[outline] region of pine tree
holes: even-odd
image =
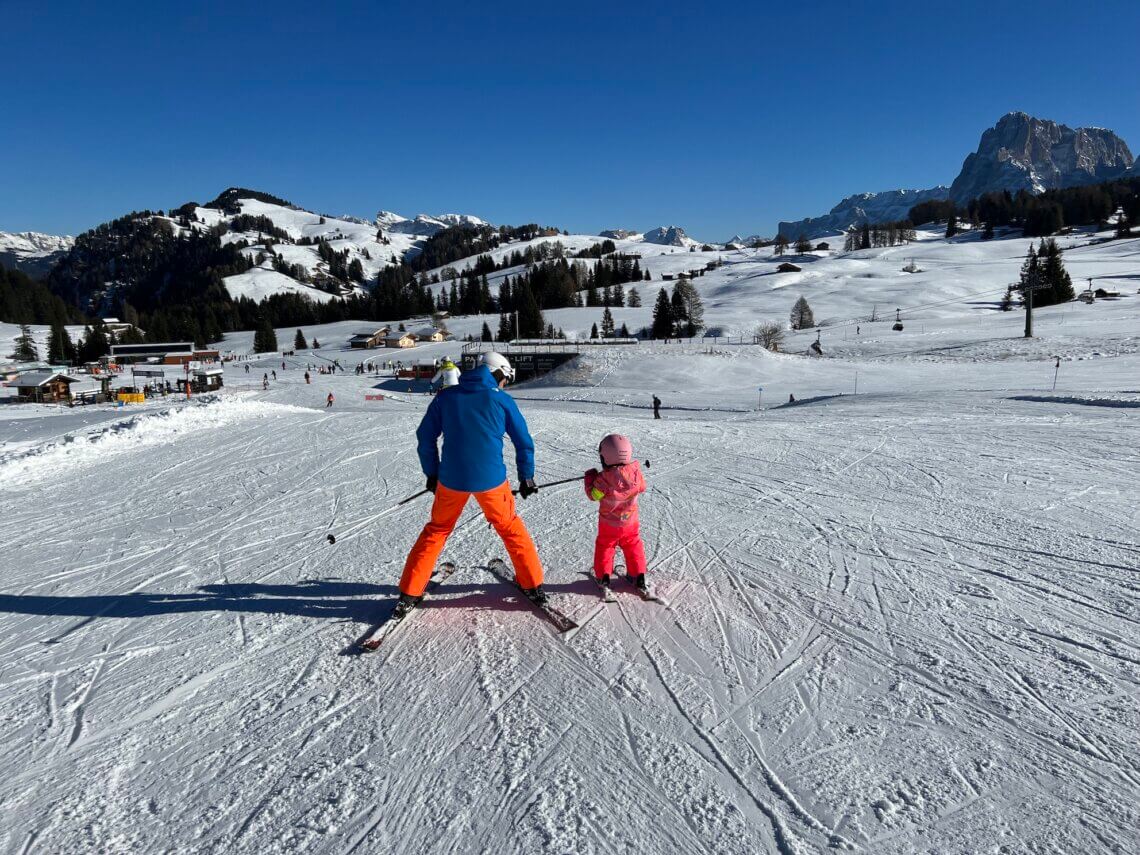
[[[500,317],[498,330],[496,338],[497,342],[508,342],[513,340],[513,330],[507,316],[504,312]]]
[[[1026,289],[1040,283],[1040,266],[1036,249],[1031,243],[1027,255],[1020,272],[1019,279],[1016,288],[1024,294]],[[1038,295],[1036,293],[1034,296],[1036,303]]]
[[[661,339],[673,337],[673,319],[671,303],[669,296],[663,287],[659,292],[653,312],[653,320],[650,334],[652,339]]]
[[[262,317],[254,337],[254,351],[258,353],[273,352],[278,350],[276,335],[268,315]]]
[[[593,323],[591,328],[590,337],[592,339],[596,339],[599,337],[597,323]]]
[[[690,337],[696,335],[704,328],[703,315],[703,304],[695,287],[690,280],[685,279],[678,282],[674,291],[674,303],[679,296],[686,330],[682,333]],[[677,316],[678,323],[681,316]]]
[[[872,245],[871,240],[869,223],[865,222],[861,226],[859,245],[859,249],[870,249]]]
[[[39,360],[38,350],[28,325],[22,324],[20,327],[20,335],[15,338],[15,350],[13,354],[14,359],[21,362],[31,362]]]
[[[485,320],[482,326],[481,337],[481,341],[485,342],[489,342],[493,341],[492,333],[486,321]]]
[[[684,300],[680,290],[681,284],[688,280],[680,280],[674,287],[670,303],[671,313],[673,321],[673,334],[677,336],[685,336],[689,334],[687,330],[687,324],[688,318],[686,313]]]
[[[994,238],[994,228],[992,222],[987,221],[984,228],[982,236],[982,240],[990,240]]]
[[[109,353],[110,348],[104,325],[100,320],[92,327],[85,330],[85,336],[79,347],[79,362],[84,363],[96,361]]]
[[[297,329],[294,342],[294,350],[305,350],[308,346],[304,335],[301,329]]]
[[[1070,276],[1064,267],[1062,260],[1062,251],[1054,239],[1043,240],[1038,255],[1039,259],[1044,259],[1041,263],[1041,279],[1047,286],[1034,293],[1034,304],[1042,306],[1059,304],[1074,299],[1075,293]]]
[[[524,283],[516,291],[518,307],[517,323],[520,337],[526,339],[541,338],[545,325],[544,318],[529,284]]]
[[[630,333],[626,324],[624,322],[618,332],[618,336],[622,338],[630,338]]]
[[[811,251],[811,244],[803,233],[801,233],[796,240],[795,249],[797,254],[802,255],[806,254]]]
[[[606,307],[603,314],[601,330],[601,334],[603,338],[613,338],[615,334],[615,326],[613,317],[609,307]]]
[[[636,288],[631,288],[627,296],[627,303],[629,307],[638,308],[642,305],[640,294]]]
[[[63,323],[53,323],[51,328],[48,346],[48,362],[54,365],[70,364],[74,361],[75,349]]]
[[[950,214],[949,219],[948,217],[945,238],[951,238],[955,236],[959,233],[959,228],[957,218],[955,214]]]
[[[795,330],[810,328],[814,326],[814,320],[813,313],[808,303],[804,297],[800,296],[794,305],[791,312],[790,323],[792,329]]]

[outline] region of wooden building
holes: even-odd
[[[416,346],[416,335],[406,332],[396,332],[385,337],[384,342],[386,348],[411,348]]]
[[[60,372],[46,371],[34,371],[19,375],[15,380],[8,382],[8,386],[16,389],[17,399],[23,402],[34,403],[58,403],[71,401],[70,386],[79,381],[79,378]]]
[[[371,349],[385,346],[385,339],[388,335],[390,331],[389,327],[385,326],[370,332],[360,332],[352,335],[349,339],[349,347],[356,349]]]

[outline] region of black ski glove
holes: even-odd
[[[525,499],[534,494],[539,490],[533,479],[526,479],[520,483],[519,492],[521,498]]]
[[[428,476],[426,480],[426,489],[432,493],[435,493],[438,482],[437,476]]]

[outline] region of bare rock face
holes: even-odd
[[[1052,189],[1090,184],[1114,179],[1128,172],[1135,161],[1126,143],[1113,132],[1102,128],[1073,128],[1048,120],[1039,119],[1020,112],[1011,112],[1000,119],[996,125],[984,132],[977,151],[966,158],[961,171],[951,186],[949,198],[961,204],[985,193],[999,190],[1039,192]]]

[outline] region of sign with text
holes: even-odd
[[[372,393],[366,392],[364,396],[365,401],[381,401],[385,400],[385,395],[377,393]]]

